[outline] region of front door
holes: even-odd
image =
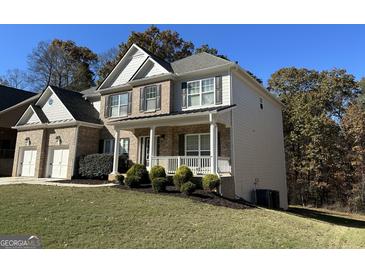
[[[55,178],[67,178],[68,163],[69,149],[54,149],[51,156],[50,169],[50,177]]]
[[[21,176],[31,177],[35,175],[35,167],[37,152],[36,150],[31,150],[27,149],[29,150],[24,150],[23,154],[23,158],[21,164]]]
[[[150,138],[149,136],[142,136],[141,138],[140,136],[139,157],[139,163],[144,165],[147,166],[149,165]],[[159,136],[156,136],[155,139],[156,140],[155,144],[155,148],[156,156],[160,155],[159,154],[159,144],[160,140]]]

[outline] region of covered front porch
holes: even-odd
[[[114,122],[115,136],[114,136],[117,141],[128,131],[129,136],[133,135],[133,140],[130,141],[130,158],[135,162],[143,164],[149,169],[155,165],[159,165],[164,167],[168,175],[173,175],[178,167],[182,165],[188,166],[192,171],[195,176],[203,176],[210,173],[227,176],[231,174],[231,141],[230,112],[206,111],[208,112],[164,116],[160,117],[142,117],[131,119],[127,119]],[[118,166],[119,147],[115,145],[114,152],[114,168],[113,173],[117,173],[116,167]]]

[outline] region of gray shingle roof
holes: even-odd
[[[190,72],[198,70],[210,68],[222,65],[231,64],[232,64],[232,62],[213,55],[205,52],[195,54],[185,58],[176,61],[171,63],[171,67],[172,67],[174,73],[179,74]]]
[[[77,121],[80,121],[100,124],[99,114],[97,110],[92,106],[90,102],[89,102],[83,98],[83,94],[76,92],[53,86],[51,86],[52,89],[72,115]]]
[[[1,85],[0,86],[0,111],[1,111],[17,104],[27,99],[36,95],[36,93],[26,91]]]
[[[111,120],[111,122],[121,121],[125,121],[136,120],[152,118],[170,116],[182,115],[186,115],[194,113],[200,113],[212,111],[217,111],[217,112],[232,108],[236,106],[234,103],[233,105],[217,106],[207,108],[191,109],[193,110],[177,111],[169,113],[157,114],[156,114],[141,116],[131,117],[116,119]]]

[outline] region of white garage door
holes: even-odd
[[[69,150],[67,149],[54,149],[52,153],[51,152],[50,172],[50,177],[55,178],[65,178],[67,177],[68,163]]]
[[[24,150],[23,154],[23,158],[21,164],[21,176],[34,176],[35,174],[35,167],[37,152],[36,150]]]

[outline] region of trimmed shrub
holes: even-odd
[[[148,173],[148,172],[145,166],[141,164],[135,164],[127,171],[126,176],[127,178],[131,176],[136,176],[140,178],[140,180],[139,184],[148,184],[150,183],[150,179]]]
[[[150,178],[152,181],[157,178],[166,178],[166,173],[164,167],[156,165],[157,166],[153,166],[150,171]]]
[[[166,186],[168,183],[168,179],[163,177],[157,177],[152,180],[152,188],[154,192],[159,193],[157,192],[162,192],[166,191]]]
[[[123,175],[119,174],[118,176],[117,174],[115,178],[117,183],[122,184],[124,183],[124,179],[125,179]]]
[[[136,188],[140,186],[142,180],[141,177],[133,175],[129,175],[131,176],[127,176],[125,180],[125,184],[129,187],[132,188]]]
[[[185,194],[187,195],[191,195],[196,189],[196,188],[195,184],[189,181],[184,183],[183,183],[180,188],[180,191]]]
[[[80,156],[79,165],[79,173],[81,177],[92,179],[103,179],[107,178],[110,173],[112,172],[113,166],[113,155],[107,154],[91,154],[81,157]]]
[[[180,166],[176,171],[175,175],[173,177],[173,182],[175,186],[179,191],[181,186],[181,185],[189,181],[193,178],[193,174],[189,167],[185,166]]]
[[[208,174],[203,177],[202,182],[204,190],[210,191],[217,190],[220,184],[220,180],[218,176],[214,174]]]

